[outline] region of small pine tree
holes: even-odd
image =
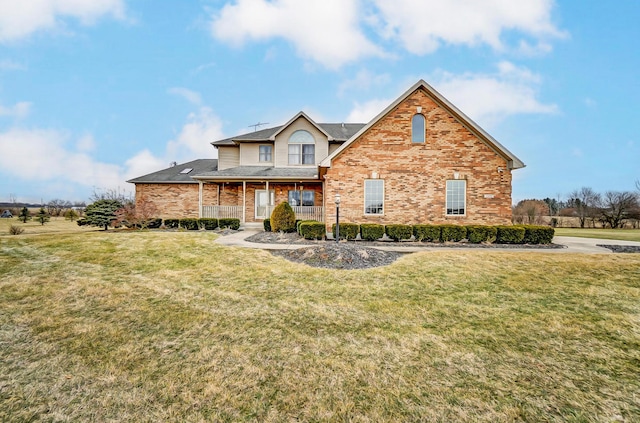
[[[116,211],[122,208],[123,204],[119,200],[101,199],[103,200],[98,200],[88,206],[87,207],[85,213],[85,221],[89,224],[95,226],[104,227],[105,230],[108,230],[108,226],[116,219]]]
[[[49,221],[50,220],[50,216],[44,208],[45,207],[41,207],[41,208],[36,216],[36,220],[43,225]]]
[[[24,223],[28,222],[27,221],[32,219],[32,217],[27,207],[23,207],[20,212],[19,216],[18,216],[20,221],[21,220]]]
[[[291,207],[288,202],[284,202],[277,205],[274,209],[272,213],[270,218],[271,228],[273,232],[291,232],[295,231],[295,213]]]
[[[64,212],[64,216],[66,220],[73,221],[77,220],[79,216],[77,212],[73,209],[69,209]]]

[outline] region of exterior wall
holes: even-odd
[[[240,160],[240,151],[238,146],[219,146],[218,149],[218,170],[222,170],[239,166]]]
[[[136,184],[136,206],[140,206],[142,203],[151,204],[157,208],[158,212],[158,217],[165,218],[181,218],[192,217],[197,218],[199,215],[198,205],[199,195],[199,186],[196,182],[189,184]],[[206,183],[203,187],[203,204],[217,204],[217,186]]]
[[[327,157],[329,153],[329,145],[327,137],[308,121],[305,118],[301,117],[293,122],[276,137],[274,151],[274,163],[276,167],[301,167],[302,165],[289,166],[288,161],[288,142],[289,138],[293,132],[303,129],[312,134],[316,141],[315,148],[315,161],[317,166],[323,159]],[[304,165],[304,167],[314,167],[311,165]]]
[[[325,176],[325,196],[331,203],[337,192],[341,194],[341,221],[358,223],[407,224],[429,223],[438,224],[511,224],[511,174],[506,161],[430,98],[424,90],[419,89],[384,117],[334,159]],[[445,203],[446,181],[454,178],[455,173],[467,181],[466,202],[466,216],[446,216]],[[364,180],[372,177],[374,172],[385,181],[384,194],[384,214],[376,216],[364,215]],[[422,113],[426,119],[426,142],[421,144],[411,143],[411,121],[418,107],[422,107]],[[335,207],[327,207],[326,223],[335,222]]]
[[[331,154],[341,146],[343,144],[332,143],[330,144],[329,145],[329,149],[328,151],[329,155]]]
[[[240,147],[240,151],[239,166],[273,166],[273,144],[267,143],[241,143],[239,147]],[[272,162],[260,162],[259,157],[259,147],[262,145],[272,145]]]

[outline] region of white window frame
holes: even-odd
[[[411,140],[412,144],[422,144],[426,143],[426,119],[424,115],[420,113],[416,113],[418,114],[413,115],[411,122]],[[416,118],[421,118],[422,128],[421,134],[416,134]],[[421,135],[421,138],[418,140],[416,140],[416,135]]]
[[[288,142],[288,165],[295,166],[308,166],[316,164],[315,147],[315,139],[311,133],[305,130],[297,130],[290,135]],[[312,146],[313,153],[304,152],[306,146]],[[304,161],[306,156],[308,159],[310,155],[311,161],[306,163]],[[295,163],[291,161],[292,157],[296,157]],[[298,150],[292,153],[292,147]]]
[[[363,189],[364,189],[363,194],[364,210],[363,208],[364,215],[371,216],[383,216],[385,212],[385,181],[382,179],[365,179]],[[368,207],[367,206],[367,193],[368,195],[367,185],[374,182],[381,183],[382,190],[381,195],[382,205],[380,213],[372,213],[367,211]]]
[[[466,216],[467,208],[467,181],[464,179],[454,179],[450,180],[447,180],[445,190],[446,194],[445,199],[445,215],[450,217],[461,216]],[[459,202],[460,192],[454,192],[454,187],[449,185],[457,185],[462,184],[462,195],[463,213],[450,213],[449,210],[455,210],[459,211]],[[457,208],[449,207],[450,203],[450,195],[456,195],[457,199],[451,198],[452,206],[458,206]]]
[[[259,162],[264,163],[272,163],[273,161],[273,146],[269,144],[261,144],[263,145],[259,145]],[[265,160],[263,160],[263,153],[262,151],[263,147],[268,148],[268,152],[264,152]],[[266,160],[267,154],[268,156],[268,160]]]

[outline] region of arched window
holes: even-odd
[[[288,144],[288,161],[289,165],[304,165],[315,164],[315,139],[312,134],[304,130],[297,130],[289,137]]]
[[[415,114],[412,119],[412,143],[425,143],[425,117],[421,114]]]

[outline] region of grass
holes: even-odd
[[[555,235],[561,236],[584,237],[588,238],[605,239],[631,241],[636,241],[640,242],[640,229],[593,229],[571,228],[555,228]]]
[[[213,243],[216,235],[203,232],[174,232],[82,231],[71,226],[46,234],[10,236],[0,231],[0,421],[493,421],[639,421],[640,413],[640,256],[632,254],[587,255],[482,251],[439,251],[406,255],[391,266],[369,270],[343,271],[311,268],[271,256],[268,252],[223,247]]]

